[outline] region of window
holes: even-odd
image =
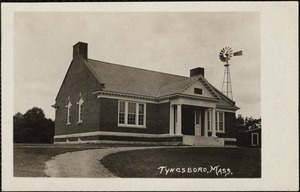
[[[82,110],[84,101],[82,97],[81,98],[81,94],[80,92],[80,97],[78,103],[77,101],[78,107],[78,123],[82,123],[82,122],[83,108]]]
[[[198,88],[194,88],[194,93],[197,94],[203,95],[202,94],[202,89]]]
[[[258,133],[254,133],[250,134],[252,135],[252,144],[251,142],[252,146],[258,146],[259,144],[259,140]]]
[[[216,131],[221,132],[225,132],[225,128],[224,124],[225,126],[224,119],[224,112],[216,112]]]
[[[125,102],[121,101],[119,103],[119,124],[125,124]]]
[[[225,123],[224,112],[216,112],[215,118],[215,122],[216,132],[225,132]],[[207,119],[208,131],[212,131],[211,128],[211,111],[208,111],[208,115]]]
[[[145,121],[146,109],[146,105],[143,103],[132,102],[126,101],[119,101],[118,116],[118,125],[126,126],[141,127],[145,127],[146,125]]]
[[[208,127],[208,131],[211,131],[211,111],[207,111],[207,115],[208,115],[207,119],[208,121],[207,125]]]
[[[66,106],[67,110],[66,119],[66,123],[67,125],[71,124],[71,114],[70,110],[72,105],[70,99],[70,97],[68,97],[68,104]]]
[[[136,103],[128,103],[128,116],[127,120],[128,118],[127,123],[130,125],[135,125],[136,123]]]
[[[138,121],[138,125],[144,125],[144,104],[139,104],[139,112]]]

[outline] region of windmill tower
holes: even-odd
[[[242,55],[242,51],[240,51],[233,53],[233,50],[229,47],[224,47],[220,52],[219,57],[221,61],[225,63],[225,69],[223,79],[222,89],[222,93],[223,93],[228,97],[232,99],[233,99],[233,95],[231,83],[230,71],[229,66],[230,66],[229,61],[230,60],[232,56],[240,56]]]

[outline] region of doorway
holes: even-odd
[[[194,124],[195,129],[195,135],[197,136],[201,136],[201,110],[195,110],[194,113],[194,117],[195,121],[194,119],[195,125]]]
[[[182,109],[182,134],[185,135],[192,135],[201,136],[203,133],[203,128],[204,120],[203,122],[204,115],[203,111],[201,107],[189,106],[183,106]]]
[[[195,126],[194,109],[190,107],[182,107],[182,134],[185,135],[195,135]]]

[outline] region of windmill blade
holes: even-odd
[[[233,56],[242,56],[242,51],[238,51],[238,52],[233,53]]]

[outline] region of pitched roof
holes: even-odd
[[[196,76],[189,78],[185,78],[185,79],[168,84],[162,86],[157,96],[158,97],[160,97],[177,93],[181,92],[187,85],[194,81],[199,77],[197,76]]]
[[[187,79],[187,77],[170,74],[158,72],[142,69],[131,67],[114,64],[94,60],[90,59],[86,60],[82,59],[84,63],[91,71],[101,84],[105,84],[104,90],[108,91],[126,93],[130,94],[147,96],[156,97],[161,87],[164,85]]]
[[[207,81],[205,81],[204,84],[208,84],[210,88],[211,87],[213,89],[220,99],[219,103],[217,104],[224,106],[228,106],[228,107],[236,104],[235,103],[232,99],[231,99],[216,88]]]
[[[167,95],[171,95],[177,93],[181,93],[186,89],[197,81],[200,81],[203,85],[214,98],[220,99],[220,98],[213,88],[209,86],[208,82],[206,81],[204,77],[200,74],[200,75],[193,76],[189,78],[188,77],[184,80],[169,84],[162,87],[158,95],[158,97],[166,96]]]
[[[201,82],[214,98],[218,98],[220,100],[217,104],[230,107],[235,106],[235,102],[229,98],[213,86],[201,75],[190,77],[181,76],[137,68],[115,64],[95,60],[91,59],[83,59],[80,57],[81,60],[88,68],[101,84],[105,85],[104,91],[114,92],[119,93],[125,93],[135,95],[146,96],[156,98],[174,94],[182,92],[186,87],[190,85],[194,82],[198,80]]]

